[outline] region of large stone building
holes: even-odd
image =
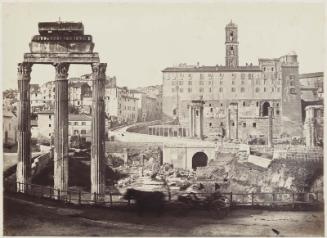
[[[278,137],[282,134],[293,136],[302,136],[301,98],[299,81],[298,77],[299,67],[296,54],[292,53],[276,58],[260,58],[257,65],[247,64],[240,67],[238,51],[239,44],[238,39],[238,29],[236,24],[230,22],[225,29],[226,38],[225,43],[226,53],[224,66],[217,65],[213,66],[190,66],[183,64],[177,67],[168,67],[163,70],[163,113],[169,117],[178,118],[179,123],[187,128],[193,127],[191,117],[196,117],[203,113],[202,132],[204,136],[217,135],[220,130],[225,130],[230,139],[240,139],[245,140],[251,137],[266,137],[269,123],[268,116],[269,108],[272,107],[273,137]],[[192,100],[203,99],[203,108],[191,112]],[[194,136],[190,128],[187,135]]]
[[[14,113],[10,111],[4,110],[3,113],[3,144],[6,145],[12,145],[17,143],[17,117]]]

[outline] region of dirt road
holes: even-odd
[[[4,198],[4,235],[32,236],[36,235],[49,236],[59,236],[63,235],[76,236],[276,236],[272,229],[278,230],[280,236],[323,236],[324,217],[322,212],[303,212],[248,210],[246,209],[232,211],[228,217],[222,220],[217,220],[209,217],[207,211],[193,211],[184,217],[175,216],[168,212],[161,217],[157,217],[150,214],[139,217],[128,210],[116,210],[90,207],[88,208],[74,208],[52,202],[36,202],[30,199],[5,195]]]

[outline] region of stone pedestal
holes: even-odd
[[[31,152],[30,143],[31,139],[30,122],[30,82],[31,64],[23,63],[18,65],[18,84],[19,96],[20,98],[18,102],[18,130],[17,134],[18,138],[18,161],[16,171],[17,192],[25,193],[27,189],[27,185],[26,184],[30,183],[31,169]]]
[[[105,191],[105,179],[104,175],[105,169],[105,135],[104,137],[105,129],[105,105],[104,101],[105,85],[105,73],[107,64],[102,63],[92,64],[93,79],[92,112],[92,136],[91,159],[91,186],[92,200],[96,202],[103,200]]]
[[[55,195],[58,199],[65,198],[68,187],[68,142],[68,79],[67,81],[69,65],[68,63],[61,63],[59,64],[55,64],[56,75],[55,82],[55,110],[54,117],[55,115],[54,126],[54,166],[54,183]]]

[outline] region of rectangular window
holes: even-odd
[[[256,123],[253,123],[253,128],[256,128]]]
[[[82,125],[86,125],[86,122],[82,122]]]
[[[74,125],[78,125],[78,122],[74,122]]]
[[[202,81],[198,82],[201,84],[199,85],[204,85],[204,82]]]
[[[234,92],[236,91],[235,88],[231,88],[231,91]]]
[[[192,85],[192,81],[190,81],[189,80],[188,85]]]
[[[86,130],[81,130],[81,134],[86,134]]]
[[[219,92],[223,92],[223,88],[219,88]]]
[[[242,127],[246,127],[246,123],[241,124],[244,126]]]
[[[183,88],[180,88],[180,92],[183,93]]]
[[[212,92],[212,90],[213,89],[209,88],[209,92]]]
[[[235,85],[235,81],[233,79],[232,81],[232,85]]]
[[[245,91],[245,88],[242,87],[240,90],[242,93]]]
[[[188,91],[189,93],[192,92],[192,88],[188,88]]]
[[[51,127],[51,124],[47,125],[50,127]]]
[[[49,119],[51,119],[51,115],[49,115]]]
[[[201,88],[200,87],[199,92],[203,92],[204,90],[205,89]]]

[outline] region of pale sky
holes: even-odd
[[[118,85],[131,87],[153,85],[162,83],[162,70],[166,67],[181,63],[207,65],[225,64],[225,26],[231,19],[238,25],[239,37],[239,57],[240,65],[250,62],[257,64],[259,58],[279,57],[293,51],[297,52],[300,65],[300,73],[323,71],[324,61],[324,5],[320,3],[229,3],[223,2],[187,3],[83,3],[7,3],[2,5],[2,58],[3,88],[17,88],[17,64],[23,60],[23,53],[30,51],[28,45],[33,35],[38,34],[37,23],[41,21],[57,21],[59,17],[64,21],[82,21],[85,29],[84,33],[92,35],[95,46],[94,51],[99,53],[101,62],[108,63],[107,75],[116,76]],[[43,83],[54,79],[55,75],[53,66],[35,65],[32,69],[32,78],[31,83]],[[91,68],[87,66],[74,66],[70,66],[69,77],[76,77],[91,72]]]

